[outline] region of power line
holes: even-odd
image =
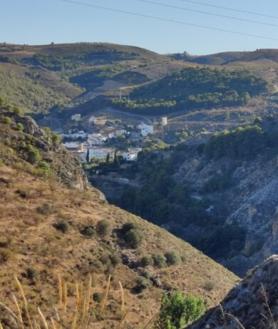
[[[278,19],[278,16],[276,16],[268,14],[264,14],[252,11],[242,9],[238,9],[230,7],[220,6],[222,5],[216,5],[208,3],[192,0],[175,0],[177,1],[184,2],[192,4],[195,4],[208,7],[219,9],[223,9],[223,10],[235,12],[239,13],[243,13],[256,16],[267,18]]]
[[[58,0],[56,1],[77,5],[82,6],[89,7],[102,10],[115,13],[119,13],[127,15],[151,19],[159,21],[177,24],[187,26],[195,27],[203,29],[221,32],[238,35],[246,36],[255,38],[260,39],[278,41],[278,39],[276,38],[260,35],[242,32],[230,30],[223,29],[221,28],[203,25],[187,22],[179,20],[157,16],[146,14],[119,9],[100,5],[90,3],[82,1],[72,0]]]
[[[214,13],[212,13],[205,11],[189,8],[182,7],[174,5],[158,2],[150,0],[134,0],[136,1],[155,5],[163,7],[177,9],[190,12],[193,12],[210,16],[219,17],[233,20],[245,22],[262,25],[274,27],[278,27],[278,24],[269,23],[248,19],[232,16]]]

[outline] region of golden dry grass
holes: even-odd
[[[135,328],[147,323],[158,311],[164,287],[177,289],[204,297],[209,307],[217,304],[237,281],[237,277],[183,241],[142,219],[100,200],[98,191],[93,189],[84,192],[63,187],[54,181],[44,180],[20,170],[2,165],[0,169],[0,199],[0,237],[7,235],[10,239],[0,250],[7,253],[7,259],[0,264],[0,300],[15,311],[11,296],[17,291],[13,277],[16,275],[20,281],[30,305],[36,305],[29,312],[37,314],[38,306],[49,322],[49,312],[58,301],[63,301],[63,305],[72,303],[70,295],[75,293],[76,282],[85,282],[90,275],[92,278],[92,285],[94,292],[104,295],[100,308],[105,315],[103,320],[99,318],[95,328],[116,328],[124,313],[124,323]],[[96,262],[105,254],[125,255],[134,260],[140,260],[142,256],[165,252],[173,249],[183,257],[184,261],[176,266],[160,269],[151,267],[147,269],[153,276],[160,279],[162,287],[151,286],[138,295],[131,293],[136,280],[140,274],[136,268],[132,268],[121,263],[112,268],[105,266],[101,269]],[[120,248],[114,232],[126,222],[136,222],[144,236],[143,243],[135,250]],[[95,226],[98,221],[104,219],[111,223],[112,233],[103,239],[97,236],[89,238],[82,235],[79,230],[85,226]],[[68,224],[68,230],[65,234],[52,227],[57,220],[65,220]],[[43,214],[37,209],[44,204],[51,205],[49,213]],[[59,299],[57,295],[57,276],[64,273],[60,281]],[[103,282],[107,282],[110,274],[111,277],[105,291]],[[206,289],[207,282],[211,283],[213,289]]]

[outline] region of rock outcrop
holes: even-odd
[[[25,115],[21,115],[12,110],[8,107],[0,107],[0,127],[1,139],[0,152],[5,152],[4,162],[10,165],[14,165],[20,158],[23,162],[23,167],[25,161],[29,162],[28,155],[30,148],[39,155],[39,160],[36,160],[35,166],[38,168],[47,166],[53,176],[53,173],[59,181],[69,187],[76,188],[82,190],[86,189],[88,186],[87,178],[80,164],[79,160],[66,150],[64,146],[59,142],[59,138],[48,129],[41,129],[31,117]],[[8,124],[2,124],[7,120]],[[12,151],[10,156],[8,150]]]
[[[192,329],[272,329],[277,328],[278,324],[278,255],[274,255],[266,260],[262,265],[256,267],[230,292],[219,306],[211,310],[201,319],[188,328]]]

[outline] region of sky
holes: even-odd
[[[194,0],[190,1],[186,0],[0,0],[1,5],[0,20],[0,42],[27,44],[40,44],[78,42],[109,42],[143,47],[161,53],[174,53],[186,51],[196,55],[228,51],[254,50],[260,48],[278,48],[278,0]],[[212,7],[217,6],[232,8],[236,11]],[[229,33],[219,30],[228,30],[237,33]],[[117,11],[110,11],[106,8],[111,8]],[[252,14],[246,12],[254,12],[258,15]]]

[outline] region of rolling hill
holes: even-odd
[[[178,60],[182,60],[188,62],[192,62],[200,64],[211,65],[223,65],[230,64],[236,62],[240,62],[263,61],[272,61],[276,63],[278,62],[278,49],[258,49],[255,51],[247,52],[236,52],[238,51],[230,52],[225,52],[214,54],[209,55],[193,56],[187,53],[170,55],[174,58]]]
[[[54,106],[62,107],[71,104],[79,96],[83,96],[89,92],[93,92],[107,82],[113,81],[112,87],[105,88],[105,91],[117,89],[122,86],[127,86],[141,84],[150,80],[159,78],[174,70],[184,66],[184,64],[147,50],[135,47],[101,43],[79,43],[75,44],[55,44],[39,46],[0,44],[0,68],[1,96],[6,98],[9,103],[23,107],[26,112],[46,112]],[[78,98],[77,102],[82,102],[82,98]],[[94,96],[88,94],[89,99]]]

